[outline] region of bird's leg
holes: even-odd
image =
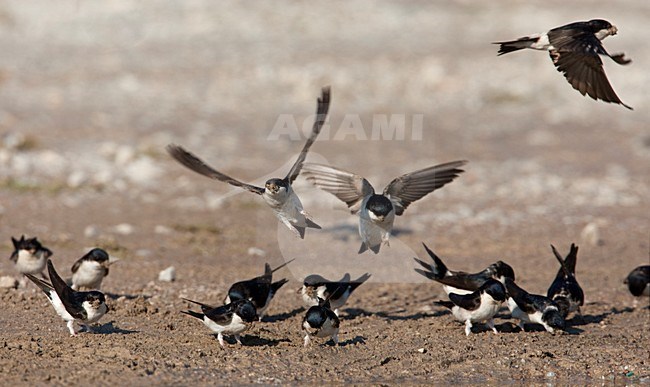
[[[494,320],[492,319],[491,319],[487,321],[487,326],[496,334],[498,334],[498,332],[494,324]]]
[[[233,337],[235,337],[237,343],[241,345],[242,345],[241,339],[240,335],[237,334]]]
[[[71,336],[76,336],[76,332],[74,326],[74,320],[71,320],[67,322],[67,326],[70,332]]]
[[[222,333],[218,333],[217,338],[219,343],[222,348],[225,348],[225,345]]]
[[[310,343],[310,337],[308,333],[305,334],[304,343],[304,347],[307,347]]]
[[[337,333],[332,336],[332,340],[334,341],[335,345],[338,345],[339,343],[338,335]]]
[[[472,324],[470,320],[468,318],[465,323],[465,332],[466,336],[469,336],[471,332]]]

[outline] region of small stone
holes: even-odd
[[[423,354],[427,352],[426,348],[420,348],[417,350],[418,352]]]
[[[154,232],[157,234],[166,235],[171,234],[172,230],[172,229],[166,226],[162,225],[156,225],[154,229]]]
[[[124,235],[128,235],[133,233],[134,231],[134,226],[131,225],[127,223],[124,223],[117,225],[114,227],[114,231],[119,234]]]
[[[13,288],[13,289],[17,288],[18,284],[18,282],[14,277],[8,276],[4,276],[0,277],[0,288],[4,288],[8,289]]]
[[[593,246],[598,246],[603,244],[603,241],[600,236],[600,222],[590,222],[585,226],[581,232],[581,238],[584,242]]]
[[[248,250],[248,255],[253,256],[257,256],[262,257],[266,256],[266,252],[264,250],[254,247],[250,247]]]
[[[74,171],[68,176],[67,181],[67,185],[71,188],[78,188],[82,186],[87,181],[87,177],[85,173],[83,171],[77,170],[75,171]]]
[[[84,236],[87,238],[95,238],[99,236],[100,234],[100,230],[97,226],[93,225],[89,225],[85,227],[84,232]]]
[[[164,282],[171,282],[175,281],[176,277],[176,271],[174,266],[170,266],[159,273],[158,280]]]
[[[557,375],[553,372],[551,371],[546,374],[546,378],[553,378]]]

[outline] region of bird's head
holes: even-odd
[[[393,210],[393,206],[389,199],[382,195],[372,195],[368,200],[366,206],[369,212],[369,214],[373,220],[382,220]]]
[[[265,188],[269,193],[273,194],[277,194],[282,191],[286,192],[287,191],[289,186],[288,182],[283,179],[273,178],[274,179],[269,179],[265,184]]]

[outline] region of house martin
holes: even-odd
[[[542,295],[530,294],[518,286],[510,279],[506,279],[506,287],[508,294],[507,304],[513,318],[519,319],[519,327],[524,331],[524,322],[540,324],[544,327],[546,331],[553,333],[555,329],[565,329],[565,321],[558,305],[551,299]]]
[[[338,336],[340,321],[337,315],[332,310],[329,300],[319,298],[318,305],[311,306],[306,313],[303,319],[302,324],[303,331],[305,332],[304,343],[305,347],[309,345],[312,337],[324,338],[329,337],[333,340],[334,344],[338,344]]]
[[[72,273],[72,289],[77,290],[82,288],[89,289],[100,289],[102,281],[109,273],[109,266],[120,259],[110,257],[105,250],[98,248],[94,248],[74,263],[71,269]]]
[[[204,176],[224,182],[262,196],[265,201],[272,209],[278,219],[300,238],[304,238],[305,228],[312,228],[321,229],[319,225],[312,221],[311,216],[304,210],[300,200],[292,188],[292,184],[300,172],[309,150],[319,134],[324,123],[329,109],[330,97],[330,87],[324,87],[317,102],[316,118],[312,128],[311,134],[296,161],[288,173],[284,178],[274,178],[267,180],[264,187],[259,187],[241,182],[212,168],[197,157],[180,146],[173,144],[167,146],[168,153],[177,161],[186,167]]]
[[[430,279],[441,283],[446,294],[454,293],[459,294],[468,294],[480,288],[484,283],[490,279],[494,279],[500,281],[503,285],[505,282],[505,278],[515,279],[515,273],[511,266],[502,261],[498,261],[490,265],[485,269],[477,273],[468,273],[461,271],[453,271],[449,270],[440,258],[430,249],[423,243],[424,248],[433,261],[432,263],[428,263],[416,258],[413,259],[422,266],[424,270],[418,268],[413,269],[418,273]]]
[[[563,318],[567,318],[570,312],[577,312],[580,316],[580,308],[584,303],[584,294],[582,289],[576,280],[575,273],[577,258],[578,247],[572,243],[569,254],[563,259],[554,246],[551,245],[552,251],[561,266],[554,280],[550,286],[547,293],[547,297],[553,300],[559,307]]]
[[[21,274],[25,274],[40,275],[41,277],[45,278],[43,273],[46,267],[46,260],[53,255],[52,251],[45,247],[38,241],[36,237],[28,239],[27,240],[23,234],[20,239],[11,238],[14,248],[14,250],[10,256],[10,260],[13,261],[17,270]],[[25,286],[27,281],[23,278],[21,281],[21,286]]]
[[[105,300],[104,294],[98,291],[76,291],[69,287],[56,271],[50,259],[47,259],[47,266],[51,284],[30,274],[24,274],[41,289],[42,289],[57,313],[61,317],[66,321],[71,336],[76,336],[76,331],[74,325],[75,321],[83,328],[91,330],[89,325],[98,321],[108,310]]]
[[[257,317],[256,309],[252,302],[245,299],[234,301],[225,305],[216,307],[212,306],[188,299],[183,299],[189,302],[201,306],[202,313],[190,310],[180,312],[199,319],[211,330],[216,333],[220,346],[225,349],[223,335],[234,335],[237,342],[241,345],[241,341],[240,334],[248,330]]]
[[[301,294],[304,302],[307,306],[319,305],[319,299],[328,299],[331,307],[338,317],[338,310],[345,304],[352,293],[362,284],[369,279],[371,275],[367,273],[364,274],[352,282],[349,273],[345,273],[342,279],[338,281],[330,281],[317,274],[313,274],[305,277],[302,287],[298,289],[298,293]]]
[[[433,303],[447,308],[451,310],[452,314],[457,320],[465,323],[465,334],[468,336],[474,323],[486,322],[487,325],[495,334],[499,332],[495,329],[493,318],[500,308],[502,303],[506,300],[506,292],[503,284],[496,280],[489,278],[480,288],[473,292],[468,294],[463,294],[449,293],[450,301],[439,300]]]
[[[413,202],[453,181],[461,173],[465,171],[460,169],[467,161],[455,161],[430,167],[403,175],[392,180],[385,188],[382,194],[376,194],[371,184],[362,176],[326,165],[310,163],[305,163],[302,174],[312,183],[319,188],[334,195],[347,204],[352,214],[359,214],[359,233],[362,240],[359,255],[369,249],[377,255],[382,244],[388,245],[390,233],[392,229],[395,216],[402,215],[405,209]]]
[[[639,266],[629,273],[624,282],[628,286],[629,290],[634,297],[649,296],[650,294],[650,265],[646,265],[642,266]]]
[[[595,100],[599,99],[605,102],[619,104],[631,110],[630,106],[622,102],[614,91],[606,76],[600,55],[608,56],[617,63],[623,65],[629,64],[631,60],[625,59],[623,53],[611,55],[605,49],[601,41],[608,36],[617,34],[617,28],[605,20],[599,19],[576,22],[552,29],[546,33],[530,35],[512,41],[494,42],[500,45],[498,56],[526,48],[549,51],[551,60],[559,72],[563,74],[572,87],[580,92],[583,96],[587,94]]]
[[[293,259],[271,270],[269,263],[265,263],[265,274],[248,280],[238,282],[232,285],[229,290],[224,302],[227,304],[237,300],[246,299],[250,300],[256,308],[259,319],[261,321],[271,301],[276,293],[288,280],[284,279],[272,283],[272,274],[290,263],[295,259]]]

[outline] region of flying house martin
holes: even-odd
[[[334,195],[339,199],[346,203],[352,214],[359,214],[359,233],[362,240],[359,255],[369,249],[377,255],[382,244],[388,245],[390,233],[392,229],[395,216],[402,215],[405,209],[413,202],[453,181],[464,170],[460,169],[467,161],[455,161],[430,167],[403,175],[392,180],[385,188],[382,194],[376,194],[371,184],[362,176],[326,165],[310,163],[305,163],[302,174],[312,183],[319,188]]]
[[[585,93],[595,100],[601,100],[605,102],[619,104],[631,110],[630,106],[622,102],[614,91],[606,76],[600,55],[608,56],[617,63],[623,65],[629,64],[631,60],[624,58],[624,53],[609,54],[605,49],[601,41],[608,36],[614,35],[618,32],[617,28],[607,21],[600,19],[576,22],[552,29],[549,32],[522,37],[516,40],[492,43],[501,45],[498,52],[499,56],[507,53],[527,48],[539,50],[549,51],[550,57],[557,70],[563,74],[572,87],[580,92],[584,97]]]
[[[311,216],[304,210],[300,200],[292,188],[292,184],[300,172],[309,150],[319,134],[327,116],[330,100],[330,88],[326,87],[321,90],[321,95],[318,99],[317,106],[316,118],[312,128],[312,132],[296,161],[288,173],[284,178],[274,178],[267,180],[264,187],[259,187],[241,182],[212,168],[197,157],[180,146],[173,144],[167,146],[168,153],[177,161],[186,167],[204,176],[224,182],[262,196],[265,201],[272,209],[278,219],[300,238],[304,238],[305,228],[312,228],[321,229],[319,225],[312,221]]]

